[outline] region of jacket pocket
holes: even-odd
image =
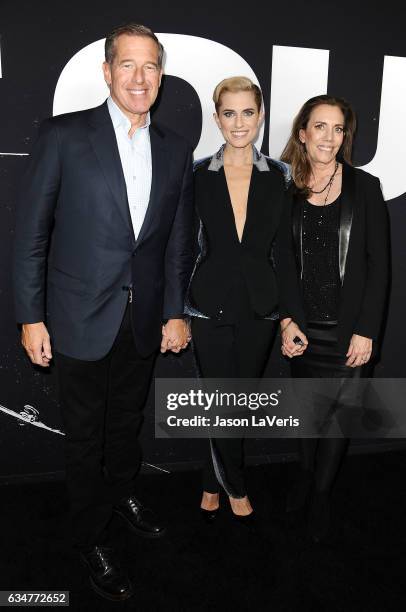
[[[53,285],[63,290],[81,295],[84,295],[86,292],[86,286],[85,282],[78,278],[58,268],[51,266],[48,272],[48,282]]]

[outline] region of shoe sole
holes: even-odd
[[[134,590],[132,589],[124,594],[123,595],[115,596],[108,593],[102,590],[94,581],[91,576],[89,578],[90,584],[92,588],[96,593],[102,597],[111,601],[123,601],[128,599],[134,595]]]
[[[136,534],[146,538],[155,539],[161,537],[166,533],[166,529],[164,528],[160,531],[156,533],[152,532],[147,532],[140,529],[134,526],[132,522],[127,518],[125,514],[121,513],[119,510],[115,509],[114,512],[127,522],[127,523],[130,527]]]

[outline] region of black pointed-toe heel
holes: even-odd
[[[252,529],[256,527],[257,523],[256,513],[254,511],[247,515],[239,515],[232,513],[233,520],[240,525],[245,527],[249,529]]]
[[[202,520],[208,524],[212,524],[215,520],[217,517],[219,512],[219,508],[212,510],[208,510],[200,507],[200,511]]]

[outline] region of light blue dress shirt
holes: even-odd
[[[128,134],[131,128],[131,122],[113,100],[110,96],[107,101],[108,108],[115,132],[119,152],[127,190],[128,201],[134,234],[137,240],[148,206],[150,197],[152,174],[152,161],[149,129],[150,121],[150,116],[148,112],[145,125],[135,131],[131,138]]]

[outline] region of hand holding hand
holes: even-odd
[[[346,365],[353,368],[358,366],[363,365],[369,361],[371,356],[372,350],[372,339],[362,336],[355,334],[351,338],[349,348],[346,356],[347,358]]]
[[[282,343],[281,350],[283,355],[290,358],[301,355],[306,350],[308,343],[307,337],[300,329],[296,323],[291,319],[284,319],[280,322],[281,326],[281,335]],[[303,344],[298,344],[293,341],[295,337],[299,337]]]
[[[43,322],[41,322],[30,324],[22,324],[22,335],[21,342],[29,357],[32,363],[45,367],[49,367],[50,360],[52,359],[52,355],[50,339],[46,326]]]
[[[177,353],[181,350],[186,348],[191,338],[190,328],[187,322],[183,319],[170,319],[162,328],[162,333],[161,352],[164,353],[169,350],[173,352]]]

